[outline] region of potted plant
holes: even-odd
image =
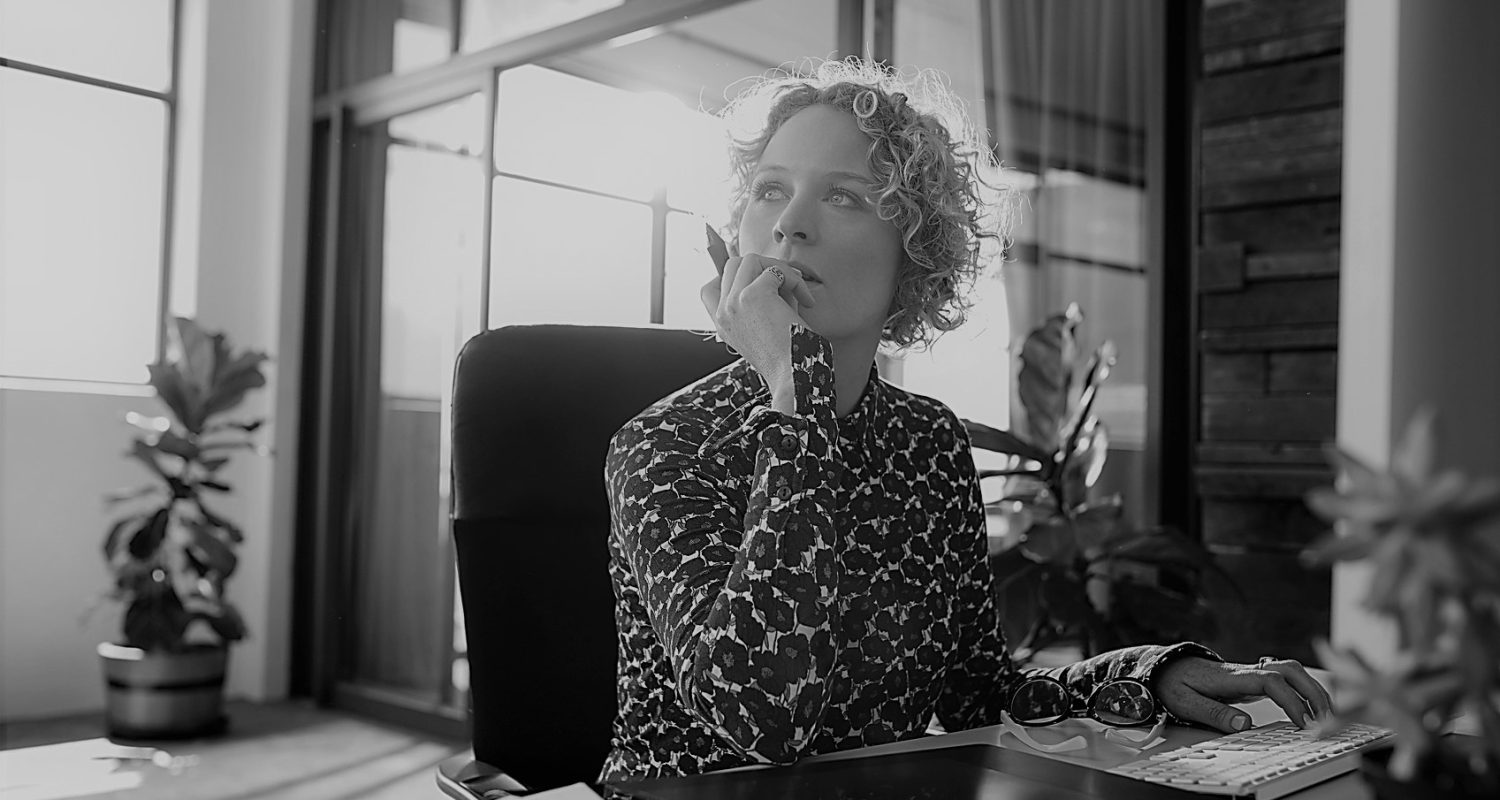
[[[1121,496],[1094,497],[1093,489],[1105,465],[1109,443],[1106,429],[1095,410],[1098,393],[1116,360],[1114,345],[1107,340],[1093,352],[1078,381],[1077,327],[1084,317],[1076,302],[1031,331],[1022,346],[1017,387],[1024,418],[1015,433],[964,420],[974,447],[1011,456],[1006,468],[979,470],[980,479],[1006,479],[1005,495],[987,504],[1008,522],[1001,560],[1008,572],[1000,583],[1003,591],[1021,593],[1031,623],[1014,652],[1022,660],[1059,641],[1076,641],[1088,656],[1125,645],[1207,638],[1214,630],[1214,614],[1204,595],[1208,577],[1217,577],[1234,586],[1201,545],[1178,532],[1164,527],[1136,527],[1125,521]]]
[[[237,568],[236,548],[244,538],[239,527],[210,509],[207,496],[231,490],[217,475],[237,450],[259,450],[250,436],[264,420],[230,421],[223,417],[241,404],[248,392],[266,383],[261,366],[268,356],[259,352],[233,350],[223,333],[208,333],[190,318],[175,319],[167,359],[148,366],[151,384],[170,416],[149,417],[131,412],[125,419],[138,430],[126,455],[150,471],[152,483],[106,497],[107,504],[128,509],[110,525],[103,542],[103,557],[115,580],[108,596],[125,604],[121,640],[99,645],[107,686],[106,724],[110,734],[127,738],[171,738],[211,733],[224,728],[223,689],[228,643],[243,638],[246,632],[240,613],[224,598],[224,584]]]
[[[1372,568],[1363,606],[1395,622],[1398,645],[1388,662],[1374,666],[1353,648],[1337,649],[1321,641],[1317,648],[1338,689],[1333,727],[1353,720],[1396,730],[1395,744],[1363,755],[1362,771],[1380,798],[1500,797],[1500,481],[1437,468],[1433,413],[1425,409],[1415,414],[1392,454],[1389,469],[1375,469],[1343,449],[1328,447],[1329,458],[1341,478],[1339,488],[1321,487],[1307,494],[1311,510],[1343,528],[1309,547],[1304,555],[1310,563],[1363,562]],[[1477,724],[1478,737],[1450,733],[1455,716],[1466,714]]]

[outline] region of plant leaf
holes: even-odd
[[[204,520],[209,525],[224,530],[233,542],[237,544],[243,542],[243,535],[240,528],[226,519],[210,511],[200,500],[197,507]]]
[[[175,321],[180,353],[180,362],[183,374],[200,403],[206,403],[213,384],[217,369],[218,357],[225,347],[222,334],[210,334],[191,318],[177,317]],[[195,433],[201,432],[201,418],[200,427],[189,427]]]
[[[124,634],[127,645],[141,648],[150,651],[177,650],[181,648],[183,638],[191,618],[168,580],[147,580],[140,583],[126,611],[124,622]]]
[[[191,390],[174,364],[169,362],[148,365],[149,381],[160,398],[180,424],[187,428],[195,412],[196,403],[191,394]]]
[[[160,433],[151,444],[156,450],[188,460],[193,460],[199,457],[199,447],[195,443],[168,430]]]
[[[248,632],[240,612],[231,604],[222,600],[219,604],[219,614],[203,616],[213,630],[225,641],[237,641],[243,639]]]
[[[1019,456],[1042,465],[1051,461],[1051,454],[1027,442],[1010,432],[994,428],[984,424],[965,419],[962,423],[969,433],[972,446],[989,451]]]
[[[1105,544],[1119,525],[1123,514],[1123,502],[1121,497],[1117,494],[1100,502],[1088,505],[1079,513],[1074,516],[1073,522],[1078,546],[1086,559],[1092,560],[1101,555]]]
[[[265,419],[258,419],[250,421],[222,421],[209,424],[205,426],[204,435],[229,430],[238,430],[247,433],[252,433],[260,428],[265,423]]]
[[[256,352],[246,352],[239,355],[232,363],[216,380],[205,403],[205,418],[230,410],[240,405],[248,391],[266,385],[266,379],[260,368],[260,364],[269,359],[265,354]]]
[[[107,494],[104,499],[106,506],[112,506],[152,494],[161,492],[162,486],[155,484],[150,484],[127,490],[120,490]]]
[[[987,469],[985,470],[979,470],[977,474],[980,479],[984,479],[996,477],[1038,476],[1041,473],[1035,469]]]
[[[144,463],[150,470],[163,479],[168,481],[171,477],[156,459],[156,449],[142,438],[134,438],[131,449],[126,454]]]
[[[1040,563],[1056,565],[1067,565],[1076,557],[1078,549],[1072,527],[1066,519],[1055,517],[1036,522],[1026,530],[1020,546],[1022,553]]]
[[[146,519],[147,515],[143,513],[128,516],[116,521],[111,527],[106,536],[102,548],[105,562],[113,562],[119,546],[119,541],[125,529],[131,525]]]
[[[214,534],[212,526],[195,520],[190,526],[193,533],[192,542],[190,548],[202,563],[223,578],[229,577],[236,569],[238,560],[237,556],[231,548]]]
[[[157,510],[150,518],[132,537],[129,544],[129,551],[132,557],[138,560],[145,560],[155,555],[165,537],[170,517],[170,505]]]
[[[1026,414],[1025,429],[1029,441],[1048,452],[1056,451],[1062,443],[1060,429],[1067,414],[1076,357],[1075,329],[1083,317],[1077,303],[1072,303],[1063,313],[1053,315],[1030,333],[1024,342],[1020,356],[1022,365],[1017,378],[1017,391]]]
[[[1416,411],[1410,419],[1401,439],[1394,449],[1391,458],[1391,472],[1412,485],[1421,485],[1431,475],[1435,461],[1435,412],[1430,406],[1423,406]]]

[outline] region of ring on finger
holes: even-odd
[[[778,284],[778,288],[785,283],[786,276],[779,266],[771,266],[768,270],[777,280]]]
[[[1274,656],[1263,656],[1257,661],[1256,666],[1263,669],[1268,668],[1271,664],[1277,660]]]

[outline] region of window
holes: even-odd
[[[727,200],[727,166],[722,125],[712,116],[692,110],[661,92],[633,92],[538,66],[503,71],[498,82],[489,325],[546,322],[625,324],[664,322],[684,327],[707,327],[708,320],[698,299],[698,288],[710,278],[703,240],[703,218],[721,222]]]
[[[6,122],[0,126],[0,303],[0,376],[140,383],[159,352],[162,304],[167,280],[166,213],[171,152],[173,59],[177,5],[173,0],[141,0],[126,4],[101,0],[0,0],[0,103]]]

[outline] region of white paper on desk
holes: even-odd
[[[591,790],[583,783],[579,782],[567,786],[527,795],[528,800],[602,800],[601,796]]]

